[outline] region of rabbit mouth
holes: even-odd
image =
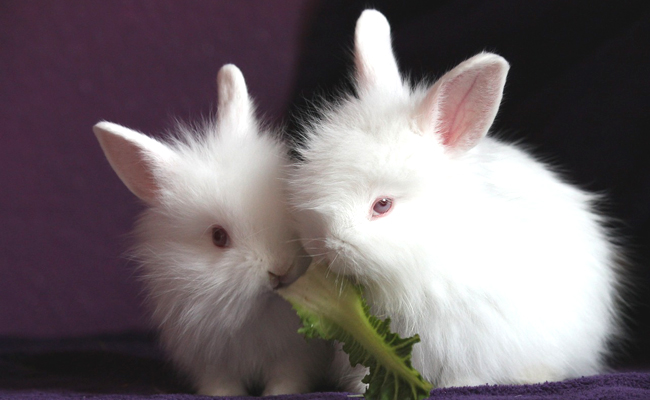
[[[332,271],[340,275],[357,280],[362,266],[356,261],[361,253],[355,245],[338,237],[327,238],[325,249],[324,261],[326,261]]]
[[[281,277],[271,272],[268,272],[269,278],[269,282],[273,291],[287,286],[287,284],[283,283]]]
[[[301,247],[296,255],[296,259],[288,269],[280,274],[273,271],[268,271],[271,286],[273,290],[288,286],[294,282],[304,274],[311,264],[312,257],[308,255],[302,247]]]
[[[301,275],[292,275],[288,274],[284,275],[277,275],[272,272],[268,272],[269,278],[269,282],[272,290],[280,289],[291,285],[294,281],[298,279]]]

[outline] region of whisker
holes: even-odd
[[[261,233],[266,231],[270,229],[270,227],[265,227],[257,231],[253,232],[249,235],[246,236],[242,239],[246,240]]]
[[[319,253],[311,253],[310,256],[314,257],[318,257],[325,256],[329,253],[326,252],[323,252]],[[308,256],[304,256],[302,257],[306,257]]]
[[[314,242],[325,242],[326,240],[326,238],[322,237],[324,238],[319,238],[301,239],[304,243],[305,244],[310,244]]]

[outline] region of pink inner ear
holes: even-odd
[[[138,197],[149,204],[155,204],[159,189],[153,172],[154,166],[143,145],[108,131],[99,130],[98,138],[109,162],[117,174],[126,186]]]
[[[451,93],[443,93],[441,109],[440,123],[438,127],[442,133],[444,145],[454,147],[463,134],[472,136],[471,132],[473,128],[473,124],[484,125],[480,120],[482,116],[480,112],[481,104],[476,104],[476,99],[472,97],[476,94],[477,90],[475,90],[479,77],[477,76],[472,79],[461,79],[462,76],[453,80],[449,84],[453,90]],[[471,107],[479,107],[479,110],[474,109]],[[456,83],[453,81],[461,81]]]
[[[503,87],[507,70],[507,63],[499,57],[494,55],[488,56],[480,55],[463,63],[443,77],[428,93],[422,105],[423,109],[420,115],[424,119],[420,121],[423,132],[431,132],[439,135],[443,144],[449,149],[465,151],[473,147],[486,134],[494,120],[501,100]]]
[[[468,149],[474,146],[487,132],[492,122],[501,98],[501,94],[493,90],[488,80],[489,74],[481,74],[477,71],[470,70],[453,79],[441,88],[441,98],[439,103],[438,130],[442,136],[444,145],[454,148]]]
[[[123,141],[116,143],[115,160],[114,164],[119,164],[119,169],[115,168],[118,174],[128,188],[138,197],[149,204],[155,204],[159,189],[153,174],[153,166],[143,149],[137,146],[133,143]]]

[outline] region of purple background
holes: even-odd
[[[486,0],[399,2],[384,0],[181,1],[5,0],[0,3],[0,277],[0,336],[50,338],[145,331],[149,325],[140,304],[140,288],[131,265],[121,256],[130,244],[127,235],[141,206],[109,168],[90,127],[103,118],[155,135],[172,125],[174,118],[190,120],[212,112],[216,103],[216,73],[225,62],[240,66],[261,111],[274,121],[286,120],[296,128],[287,111],[306,108],[303,99],[330,93],[345,79],[351,65],[349,55],[355,21],[363,7],[373,4],[387,15],[394,31],[395,48],[401,67],[416,77],[438,75],[480,50],[497,51],[512,63],[503,105],[495,126],[507,137],[534,145],[542,155],[561,165],[571,179],[587,188],[608,194],[610,214],[618,220],[622,239],[633,249],[635,294],[630,299],[631,353],[634,365],[650,365],[650,140],[650,1],[575,1],[511,2]]]
[[[140,207],[134,196],[123,186],[105,159],[90,128],[103,118],[153,135],[171,126],[174,118],[189,120],[214,111],[216,103],[216,73],[224,63],[234,63],[241,69],[261,111],[276,119],[284,114],[291,96],[304,19],[313,2],[299,0],[267,1],[94,1],[78,0],[50,1],[17,0],[0,2],[0,220],[0,335],[31,336],[63,336],[147,329],[146,317],[139,306],[139,285],[133,275],[134,268],[121,257],[129,244],[126,236]]]

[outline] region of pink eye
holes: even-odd
[[[214,226],[212,229],[212,241],[215,246],[222,248],[227,247],[230,243],[229,237],[226,231],[223,227],[219,226]]]
[[[372,216],[376,218],[377,217],[385,216],[392,208],[393,203],[393,199],[389,198],[380,198],[375,201],[372,208],[373,213]]]

